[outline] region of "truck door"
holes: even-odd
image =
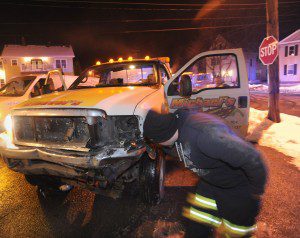
[[[228,50],[221,50],[204,52],[196,56],[181,68],[168,82],[165,87],[165,93],[167,97],[170,113],[180,108],[187,108],[202,112],[212,113],[226,120],[233,129],[241,135],[245,136],[248,128],[249,108],[249,90],[246,66],[243,54],[242,49],[232,49]]]

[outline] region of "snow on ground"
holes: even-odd
[[[267,111],[262,111],[251,108],[250,111],[249,128],[248,133],[247,140],[252,142],[256,142],[260,145],[270,147],[275,149],[280,152],[285,154],[285,155],[293,157],[293,162],[300,170],[300,117],[285,114],[281,113],[281,123],[275,123],[267,119]]]
[[[284,84],[280,85],[280,93],[289,94],[300,94],[300,84]],[[249,87],[251,92],[255,92],[268,93],[268,86],[264,84],[249,84]]]

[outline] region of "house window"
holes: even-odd
[[[293,46],[289,46],[288,51],[288,55],[295,56],[299,55],[298,54],[298,45],[291,45]]]
[[[31,60],[32,71],[33,70],[42,70],[43,68],[43,61],[40,59],[35,59]]]
[[[18,60],[16,59],[12,59],[11,62],[12,67],[13,66],[17,66],[18,64]]]
[[[67,64],[66,60],[58,60],[54,61],[56,62],[56,68],[60,68],[65,69],[67,68]]]
[[[66,60],[61,60],[61,65],[63,69],[66,69]]]
[[[56,68],[61,68],[61,61],[60,60],[56,60]]]
[[[253,63],[252,59],[250,59],[250,67],[252,67]]]
[[[290,75],[297,75],[297,64],[291,64],[293,65],[288,65],[287,68],[287,74]]]

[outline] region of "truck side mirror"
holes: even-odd
[[[181,78],[180,82],[179,95],[183,97],[190,97],[192,94],[192,84],[191,79],[189,75],[182,75]]]

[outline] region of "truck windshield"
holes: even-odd
[[[70,87],[70,89],[94,88],[101,87],[107,87],[111,86],[115,87],[122,86],[149,86],[157,84],[157,76],[155,68],[155,64],[150,62],[145,63],[137,62],[128,62],[126,63],[105,64],[103,65],[90,67],[81,74]]]
[[[10,80],[10,82],[9,82],[0,89],[0,96],[13,96],[11,97],[23,96],[34,80],[35,80],[36,76],[24,76],[22,77],[17,77]]]

